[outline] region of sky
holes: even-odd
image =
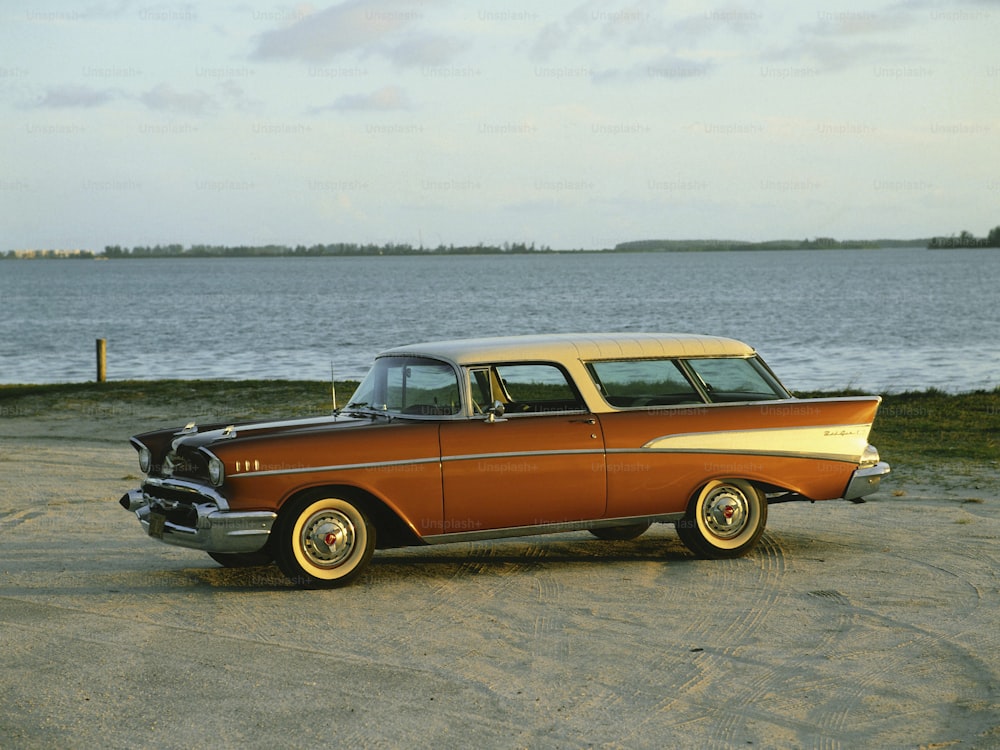
[[[103,249],[106,245],[400,243],[425,246],[528,242],[557,249],[600,249],[640,239],[917,238],[971,231],[979,237],[1000,223],[1000,8],[998,0],[867,2],[592,2],[347,0],[338,3],[4,0],[0,19],[0,249]]]

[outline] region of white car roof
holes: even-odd
[[[381,352],[378,356],[418,356],[444,358],[460,365],[469,365],[507,361],[551,360],[560,362],[671,357],[745,357],[754,355],[755,350],[746,344],[730,338],[678,333],[566,333],[562,334],[530,335],[465,339],[420,343],[397,347]]]

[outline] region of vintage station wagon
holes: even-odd
[[[377,548],[586,530],[602,539],[633,539],[655,523],[673,523],[681,540],[696,556],[732,558],[751,551],[764,531],[769,503],[797,500],[860,499],[876,490],[889,469],[867,439],[881,399],[877,397],[794,399],[750,346],[732,339],[695,335],[649,334],[562,334],[449,341],[398,347],[381,353],[347,405],[326,417],[262,423],[194,426],[145,433],[132,438],[146,480],[119,501],[137,516],[146,534],[167,543],[202,550],[224,566],[276,564],[291,580],[303,587],[338,587],[359,577]]]

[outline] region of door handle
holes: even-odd
[[[568,420],[572,423],[580,423],[594,425],[596,424],[596,420],[593,418],[583,418],[581,419],[574,419]]]

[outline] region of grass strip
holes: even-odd
[[[316,416],[330,413],[333,406],[330,382],[314,381],[264,380],[231,381],[221,380],[166,380],[146,381],[128,380],[122,381],[29,385],[0,385],[0,418],[100,418],[105,415],[136,419],[136,433],[150,427],[142,421],[152,414],[176,417],[179,421],[210,418],[235,421]],[[951,394],[936,389],[885,395],[870,439],[886,460],[920,464],[948,459],[987,463],[1000,463],[1000,387],[993,390]],[[336,382],[338,405],[344,405],[357,386],[357,381]],[[861,395],[856,391],[799,393],[800,398]]]

